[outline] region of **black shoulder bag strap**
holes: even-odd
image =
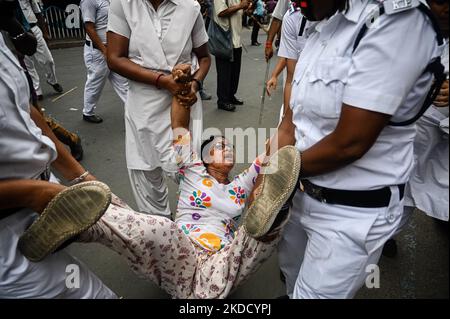
[[[302,17],[301,24],[298,36],[300,37],[303,36],[306,25],[307,19],[304,17]]]
[[[388,125],[395,126],[407,126],[417,121],[433,103],[439,93],[440,89],[446,78],[445,73],[445,69],[441,62],[441,58],[438,57],[428,64],[423,73],[431,72],[434,76],[435,80],[432,85],[420,110],[413,118],[400,122],[394,122],[390,121]],[[443,45],[444,41],[440,27],[435,17],[429,8],[425,4],[421,3],[416,7],[429,18],[436,33],[437,41],[439,46]],[[367,23],[365,23],[359,32],[354,43],[353,52],[356,50],[361,40],[364,36],[368,29]],[[385,13],[385,9],[382,3],[379,6],[379,16]]]

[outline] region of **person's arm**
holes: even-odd
[[[35,13],[37,20],[38,27],[42,30],[43,36],[45,40],[45,41],[49,41],[50,38],[48,26],[45,19],[44,15],[41,13]]]
[[[439,107],[448,107],[449,105],[449,80],[447,79],[443,84],[438,95],[437,96],[434,102],[434,106]]]
[[[91,40],[94,44],[102,53],[106,58],[107,50],[106,45],[103,43],[98,34],[95,28],[95,24],[92,22],[85,22],[84,24],[85,30]]]
[[[287,63],[286,62],[287,68],[287,72],[286,81],[283,94],[284,102],[284,107],[283,114],[285,114],[287,108],[290,108],[291,91],[293,78],[294,73],[297,62],[297,60],[290,59],[286,59]]]
[[[21,54],[31,56],[36,52],[37,46],[37,40],[31,32],[26,32],[23,27],[15,17],[14,11],[14,7],[9,3],[0,2],[0,29],[5,31],[9,34],[11,41],[14,45],[15,49]]]
[[[5,214],[9,213],[11,209],[24,208],[28,208],[38,213],[41,213],[47,205],[50,200],[66,187],[62,185],[39,180],[2,180],[0,183],[0,219],[4,213]]]
[[[44,117],[40,114],[36,108],[30,106],[30,114],[31,118],[35,123],[42,131],[43,134],[52,140],[56,147],[56,150],[58,155],[56,160],[52,163],[52,167],[56,169],[66,180],[70,181],[82,175],[86,170],[74,159],[70,153],[63,144],[59,141],[45,121]],[[95,177],[93,175],[89,174],[86,180],[95,180]]]
[[[249,6],[248,0],[240,0],[242,1],[238,4],[230,6],[226,9],[216,14],[221,18],[228,17],[229,17],[236,13],[236,12],[240,10],[244,10],[248,8]]]
[[[30,0],[31,8],[36,17],[38,26],[42,31],[45,41],[49,41],[49,33],[47,24],[44,16],[39,5],[36,0]]]
[[[182,90],[182,85],[175,82],[170,74],[165,74],[161,77],[161,73],[155,72],[145,68],[131,61],[128,57],[129,38],[128,38],[113,32],[109,31],[107,33],[107,44],[108,42],[107,59],[108,67],[113,71],[131,80],[162,88],[168,90],[173,95],[179,94]]]
[[[306,177],[319,175],[331,172],[336,170],[356,161],[365,155],[375,142],[381,132],[388,123],[391,117],[390,115],[375,112],[344,104],[339,121],[335,130],[317,143],[302,153],[302,160],[301,177]]]
[[[270,97],[272,91],[276,90],[277,86],[278,78],[279,74],[283,71],[286,66],[286,63],[287,59],[279,56],[277,64],[274,69],[272,73],[271,77],[267,83],[266,88],[267,93]]]
[[[423,69],[435,55],[439,53],[435,39],[431,36],[434,32],[428,21],[419,11],[411,10],[403,15],[391,16],[387,15],[380,17],[379,26],[369,30],[354,53],[343,93],[341,110],[338,122],[334,130],[315,144],[302,152],[302,168],[300,174],[302,178],[320,175],[335,171],[360,159],[370,150],[383,130],[388,124],[391,117],[395,116],[420,78],[424,76]],[[412,63],[407,59],[393,61],[399,52],[414,52],[417,63]],[[406,41],[398,41],[402,37],[394,30],[410,30],[411,34],[417,34]],[[397,74],[402,74],[402,82],[395,78]],[[278,147],[283,147],[283,140],[278,139],[279,143]],[[374,50],[374,48],[383,48],[383,50]],[[431,80],[432,75],[425,75]]]
[[[192,78],[196,80],[191,82],[191,92],[187,94],[183,95],[178,94],[177,97],[178,100],[183,106],[188,107],[192,106],[196,101],[196,94],[200,88],[197,81],[202,82],[205,78],[209,70],[211,63],[211,58],[209,52],[207,42],[198,48],[193,49],[194,54],[197,56],[199,64],[199,69],[195,73]]]
[[[282,21],[274,17],[273,16],[267,36],[267,38],[265,46],[265,55],[266,61],[270,60],[272,58],[273,54],[273,43],[276,36],[281,28],[282,22]]]
[[[97,2],[94,0],[85,0],[80,3],[80,9],[82,14],[84,26],[86,32],[93,43],[95,47],[99,49],[106,58],[106,50],[107,50],[106,46],[100,38],[95,28],[95,23],[97,19],[97,15],[99,8]]]

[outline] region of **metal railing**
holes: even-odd
[[[50,6],[44,10],[44,14],[47,21],[50,39],[53,40],[61,40],[65,39],[78,40],[85,40],[85,32],[82,21],[81,12],[78,5],[70,5],[64,10],[55,6]]]

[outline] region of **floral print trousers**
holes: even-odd
[[[275,250],[280,236],[269,242],[260,242],[248,236],[243,227],[239,228],[233,241],[218,252],[211,252],[204,250],[193,243],[178,227],[176,223],[164,217],[139,213],[134,211],[114,195],[112,203],[101,219],[80,237],[81,242],[98,242],[110,248],[126,258],[132,270],[157,284],[174,298],[202,298],[226,298],[232,290],[241,284],[265,262]]]

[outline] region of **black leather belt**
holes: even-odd
[[[99,50],[99,48],[95,45],[96,44],[88,40],[86,40],[85,43],[87,46],[91,47],[91,44],[93,48]]]
[[[38,25],[37,24],[37,23],[29,23],[30,29]]]
[[[391,192],[390,187],[385,187],[381,189],[365,191],[357,191],[341,190],[322,187],[314,184],[307,180],[301,180],[305,193],[311,197],[323,203],[356,207],[367,208],[380,208],[389,206],[391,198]],[[397,185],[398,189],[399,187],[400,201],[404,195],[405,184]]]

